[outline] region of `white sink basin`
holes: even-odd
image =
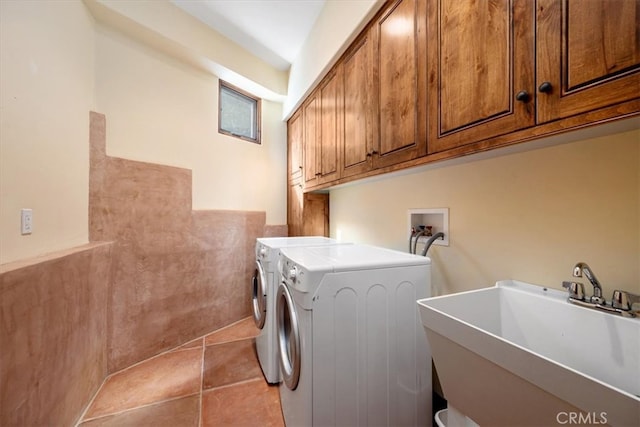
[[[432,350],[432,355],[445,397],[451,405],[480,425],[538,425],[603,424],[618,426],[640,426],[640,319],[622,317],[570,304],[565,292],[515,281],[500,281],[493,287],[439,297],[418,300],[421,318]]]

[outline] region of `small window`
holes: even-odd
[[[255,143],[260,144],[260,110],[261,104],[260,99],[253,96],[221,80],[219,82],[219,133],[232,136]]]

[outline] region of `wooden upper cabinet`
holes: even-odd
[[[299,110],[290,118],[287,124],[288,130],[287,134],[288,144],[288,167],[289,171],[288,176],[288,181],[299,181],[301,177],[303,168],[303,160],[302,156],[303,150],[303,128],[302,111]]]
[[[461,146],[531,126],[535,125],[534,80],[534,1],[488,0],[433,0],[428,2],[428,53],[429,135],[428,152],[433,153]]]
[[[373,139],[377,108],[377,101],[373,76],[373,45],[371,31],[366,31],[345,54],[342,61],[343,107],[342,111],[343,129],[343,144],[341,168],[342,177],[352,176],[370,170],[372,166]]]
[[[342,126],[341,111],[341,84],[337,73],[335,70],[324,78],[318,89],[309,96],[303,105],[304,139],[304,165],[303,172],[305,188],[310,188],[336,180],[340,175],[339,162],[341,143],[341,130]]]
[[[389,4],[374,24],[372,28],[374,40],[374,81],[377,85],[377,102],[379,111],[372,153],[373,168],[388,166],[426,154],[426,75],[425,70],[426,48],[426,22],[424,8],[427,2],[423,0],[398,0]]]
[[[538,0],[536,13],[537,23],[537,82],[538,122],[545,122],[586,112],[640,97],[640,0],[591,0],[586,3],[579,0]]]
[[[323,188],[357,178],[524,141],[567,130],[640,113],[640,0],[386,0],[380,10],[289,121],[289,182],[302,182],[304,191]]]

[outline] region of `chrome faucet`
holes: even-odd
[[[592,296],[586,301],[583,283],[577,282],[564,281],[561,285],[567,289],[569,294],[568,301],[579,306],[596,309],[626,317],[636,317],[640,315],[640,311],[635,306],[640,304],[640,295],[636,295],[629,292],[618,290],[614,291],[610,306],[606,304],[606,300],[602,297],[602,287],[592,271],[587,264],[583,262],[579,262],[574,266],[573,273],[573,277],[581,277],[585,275],[592,285],[594,290]]]
[[[601,285],[597,279],[595,275],[587,264],[583,262],[579,262],[574,266],[573,273],[573,277],[582,277],[584,272],[584,274],[593,286],[593,294],[590,298],[590,302],[597,304],[605,304],[605,300],[602,295],[602,289]]]

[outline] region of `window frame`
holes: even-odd
[[[218,133],[229,136],[256,144],[261,145],[261,98],[255,96],[219,78],[218,103]],[[224,89],[235,93],[254,102],[255,102],[255,121],[256,139],[241,135],[237,134],[222,128],[222,93]]]

